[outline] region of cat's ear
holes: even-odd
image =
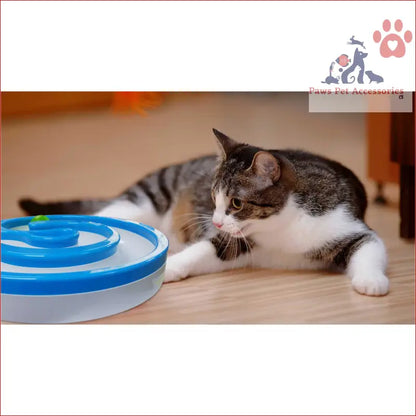
[[[239,145],[239,143],[222,133],[214,128],[213,131],[217,139],[217,142],[223,158],[226,159],[227,157],[232,151],[235,148]]]
[[[254,156],[253,161],[249,169],[258,176],[263,177],[269,179],[273,182],[276,182],[280,177],[281,172],[279,164],[275,157],[270,153],[266,151],[258,151]]]

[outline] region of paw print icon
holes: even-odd
[[[394,23],[394,28],[397,33],[391,33],[391,24],[390,20],[386,19],[382,24],[383,30],[386,33],[382,34],[378,29],[373,34],[373,38],[376,43],[379,43],[381,40],[380,47],[380,55],[386,58],[393,56],[400,58],[404,56],[406,51],[405,43],[410,43],[412,40],[412,32],[408,30],[405,31],[402,39],[401,32],[403,28],[403,24],[401,20],[397,19]]]

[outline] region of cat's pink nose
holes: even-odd
[[[215,227],[220,229],[220,228],[224,225],[213,221],[213,224]]]

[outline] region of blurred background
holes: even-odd
[[[25,195],[41,199],[54,199],[88,197],[109,197],[117,194],[147,173],[162,166],[216,151],[212,128],[217,128],[235,139],[270,148],[299,148],[322,154],[341,162],[353,170],[365,184],[371,198],[376,196],[376,182],[388,185],[383,191],[389,202],[397,205],[399,196],[399,165],[390,160],[390,114],[338,113],[308,113],[308,93],[166,93],[144,92],[37,92],[31,93],[9,92],[2,95],[2,214],[4,218],[22,215],[17,206],[17,200]]]
[[[6,218],[24,215],[17,205],[18,198],[29,197],[44,200],[111,197],[118,194],[145,174],[166,165],[217,151],[212,129],[216,128],[236,139],[268,148],[301,148],[336,159],[354,171],[365,185],[370,202],[366,217],[367,224],[377,231],[387,246],[389,258],[388,274],[391,279],[391,292],[388,296],[378,299],[358,295],[352,291],[348,280],[336,273],[303,271],[243,270],[203,276],[164,286],[157,296],[142,306],[99,321],[106,323],[309,323],[365,323],[411,323],[414,319],[414,239],[414,155],[414,114],[364,113],[309,113],[308,93],[156,93],[152,92],[108,93],[41,92],[25,93],[11,92],[2,94],[2,217]]]

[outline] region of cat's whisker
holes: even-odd
[[[208,222],[208,221],[211,222],[211,219],[209,219],[201,217],[192,217],[182,222],[182,226],[185,226],[190,223],[193,222],[200,221],[209,223]]]
[[[241,237],[243,238],[244,242],[247,247],[250,258],[250,266],[253,266],[254,263],[252,250],[248,240],[244,234],[240,230]]]
[[[181,226],[187,226],[189,223],[194,222],[196,223],[199,222],[207,223],[209,219],[209,221],[211,221],[211,217],[207,218],[208,217],[198,216],[194,216],[185,221],[183,225]]]
[[[204,222],[200,222],[199,225],[200,225],[199,227],[197,226],[192,232],[190,237],[190,241],[195,241],[202,237],[204,233],[204,229],[203,228]]]
[[[182,225],[181,223],[181,228],[185,228],[189,226],[189,224],[206,223],[207,225],[210,221],[211,223],[211,216],[207,217],[203,216],[192,216],[184,221]]]
[[[213,216],[210,214],[199,213],[195,213],[191,212],[193,213],[187,213],[181,214],[176,217],[180,218],[186,216],[200,216],[210,218]]]
[[[191,220],[182,225],[181,229],[185,231],[190,228],[194,226],[200,225],[203,222],[199,219],[195,219]]]
[[[226,253],[228,249],[231,242],[232,238],[230,234],[226,234],[227,236],[227,238],[228,240],[225,248],[224,251]]]
[[[236,261],[238,257],[238,244],[236,240],[234,238],[232,249],[233,247],[232,255],[233,259],[233,263],[232,268],[235,269],[236,267]]]
[[[203,237],[204,233],[206,230],[205,228],[209,228],[209,226],[211,223],[211,218],[207,219],[204,219],[200,220],[195,224],[195,228],[191,234],[190,239],[192,241],[194,241],[202,237]]]

